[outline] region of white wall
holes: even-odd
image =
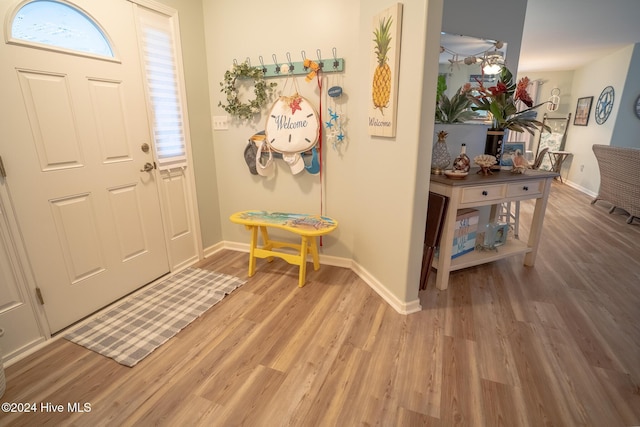
[[[588,126],[574,126],[572,121],[567,136],[565,150],[574,154],[565,163],[563,170],[567,180],[572,185],[586,193],[595,196],[598,190],[600,179],[598,165],[592,150],[592,144],[598,144],[611,145],[612,137],[620,108],[620,99],[626,81],[634,46],[631,45],[575,71],[571,92],[571,104],[575,106],[578,98],[589,96],[594,96]],[[611,114],[607,121],[601,125],[597,124],[594,117],[597,100],[601,92],[607,86],[611,86],[615,89],[616,97]]]

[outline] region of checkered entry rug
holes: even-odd
[[[226,296],[246,282],[236,277],[198,268],[188,268],[128,298],[86,324],[80,326],[64,335],[66,339],[112,359],[121,364],[132,367]]]

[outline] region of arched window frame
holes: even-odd
[[[12,33],[13,23],[21,9],[28,4],[38,2],[43,0],[23,0],[17,4],[13,10],[6,16],[4,28],[5,32],[5,39],[6,43],[56,52],[120,63],[121,61],[116,48],[108,33],[91,14],[79,6],[71,2],[63,0],[46,0],[50,2],[63,4],[75,10],[86,18],[99,32],[104,38],[111,50],[113,56],[108,56],[96,54],[89,52],[62,47],[60,46],[30,41],[14,37]]]

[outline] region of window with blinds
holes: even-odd
[[[152,122],[154,139],[158,165],[161,170],[186,166],[187,162],[183,112],[176,57],[173,17],[142,7],[138,7],[139,27],[142,45],[147,88],[153,112]]]

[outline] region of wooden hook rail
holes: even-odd
[[[329,58],[323,59],[319,48],[316,51],[316,59],[307,58],[305,51],[301,51],[302,61],[292,61],[290,53],[286,52],[286,61],[279,61],[276,55],[272,54],[273,64],[264,64],[264,60],[262,56],[259,57],[260,65],[255,67],[263,70],[264,78],[284,77],[298,75],[305,75],[312,71],[312,69],[304,66],[304,60],[309,59],[319,65],[322,73],[331,73],[344,71],[345,60],[336,56],[336,49],[333,47],[333,57]],[[250,58],[246,58],[246,63],[251,66]]]

